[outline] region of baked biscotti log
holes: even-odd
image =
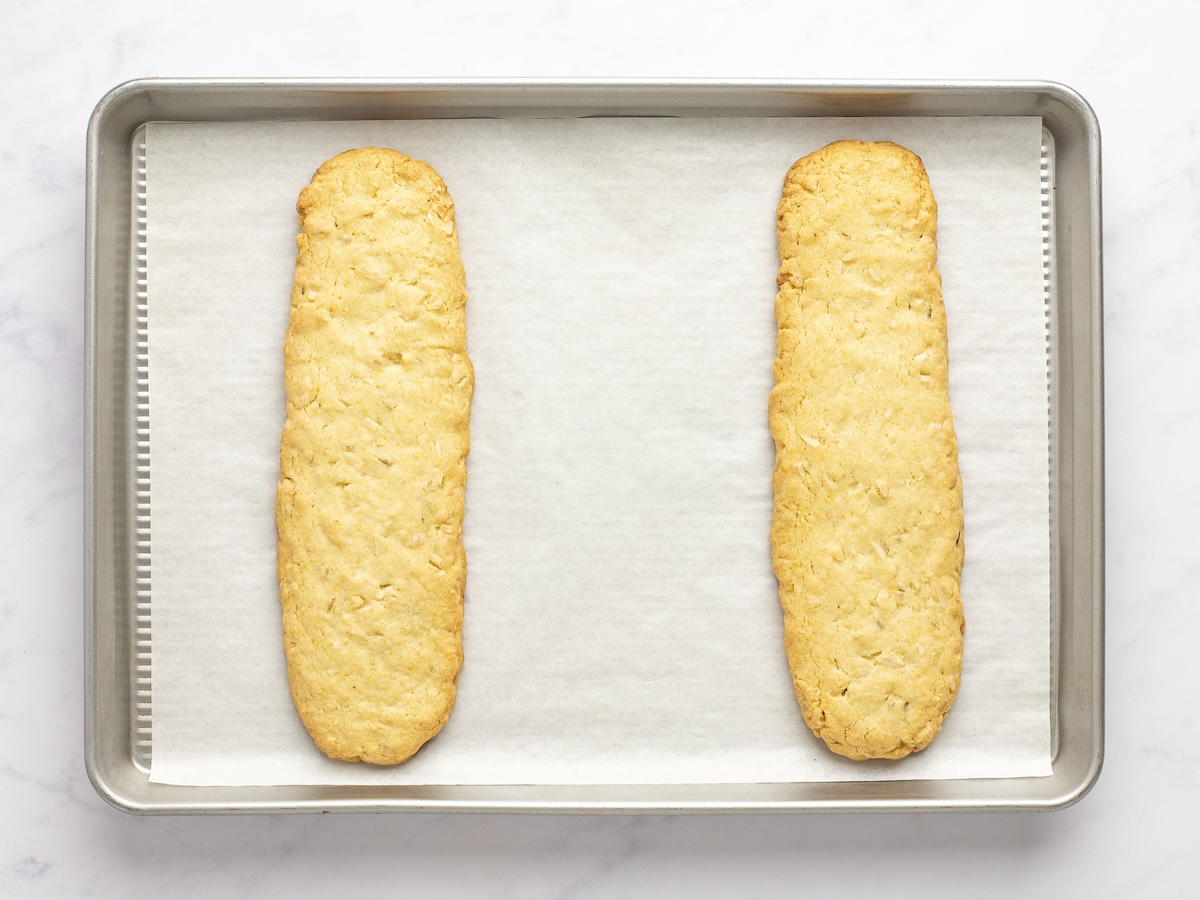
[[[786,648],[796,694],[807,724],[834,752],[853,759],[900,758],[929,745],[956,696],[961,672],[964,622],[960,594],[963,542],[962,495],[948,389],[946,322],[936,257],[936,205],[923,164],[916,155],[894,144],[840,141],[801,159],[788,171],[778,212],[780,267],[776,304],[777,350],[769,412],[776,451],[772,553],[784,614]]]
[[[281,475],[277,494],[278,572],[289,680],[295,706],[317,746],[332,758],[391,765],[408,759],[446,724],[456,698],[456,679],[463,659],[461,635],[465,566],[462,529],[473,371],[466,352],[465,285],[451,197],[433,167],[392,150],[369,148],[345,152],[322,165],[299,197],[300,231],[289,322],[284,345],[287,415],[281,438]]]

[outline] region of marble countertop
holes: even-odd
[[[553,0],[443,3],[279,4],[226,0],[180,6],[143,0],[10,2],[0,8],[0,573],[0,894],[7,897],[294,896],[355,890],[432,897],[784,896],[885,891],[890,897],[1052,895],[1184,897],[1193,891],[1200,864],[1185,827],[1200,800],[1200,728],[1185,668],[1198,630],[1200,467],[1186,461],[1200,440],[1197,410],[1200,259],[1200,67],[1193,41],[1200,12],[1168,2],[1021,2],[978,8],[942,0],[906,5],[870,0],[847,8],[764,1],[709,11],[700,3],[619,1],[585,6]],[[1103,132],[1107,458],[1107,727],[1105,768],[1094,790],[1073,808],[1050,814],[659,817],[451,816],[288,816],[140,819],[113,810],[91,789],[83,765],[84,140],[88,116],[99,98],[121,81],[146,76],[476,77],[497,76],[1035,79],[1067,83],[1093,104]]]

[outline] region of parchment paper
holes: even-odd
[[[1030,776],[1050,774],[1047,357],[1039,189],[1040,119],[548,119],[323,123],[150,125],[147,133],[149,350],[151,395],[153,781],[182,784],[391,783],[681,783]],[[281,349],[294,261],[297,195],[320,163],[344,149],[371,144],[396,147],[437,167],[456,202],[469,299],[469,349],[477,371],[465,528],[469,570],[459,700],[447,728],[410,762],[390,769],[328,761],[313,747],[290,702],[281,642],[273,510],[284,402]],[[900,763],[852,763],[832,755],[806,729],[791,690],[768,542],[773,454],[766,418],[774,348],[775,212],[784,173],[794,160],[835,138],[897,140],[924,158],[940,208],[939,249],[949,324],[952,398],[966,503],[965,656],[961,693],[936,743]]]

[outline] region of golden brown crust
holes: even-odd
[[[432,167],[392,150],[368,148],[345,152],[322,165],[299,197],[300,230],[290,317],[284,348],[288,411],[281,441],[281,477],[277,492],[278,571],[289,679],[296,708],[318,747],[332,758],[384,764],[404,762],[444,726],[453,708],[460,665],[465,556],[461,541],[473,371],[466,353],[465,284],[450,195]]]
[[[777,215],[781,263],[776,304],[778,339],[769,414],[776,450],[772,552],[785,618],[785,641],[795,689],[806,723],[833,751],[852,759],[901,758],[930,744],[955,698],[961,673],[963,621],[959,584],[963,557],[962,495],[948,392],[946,323],[936,259],[936,206],[921,159],[895,144],[841,141],[797,161],[788,173]]]

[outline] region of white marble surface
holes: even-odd
[[[345,889],[433,897],[795,896],[807,893],[906,896],[1193,896],[1200,865],[1187,829],[1200,799],[1200,733],[1190,669],[1198,629],[1200,469],[1192,461],[1200,434],[1197,406],[1200,257],[1200,66],[1193,46],[1200,13],[1182,3],[1016,2],[990,9],[945,1],[835,5],[612,2],[443,3],[277,4],[222,0],[201,4],[3,0],[0,11],[0,637],[0,896],[301,896]],[[1104,133],[1108,544],[1107,761],[1097,787],[1077,807],[1049,815],[611,818],[395,816],[136,819],[114,811],[95,795],[84,774],[82,752],[83,187],[85,126],[94,102],[123,79],[148,76],[479,76],[498,75],[1031,78],[1064,81],[1093,103]]]

